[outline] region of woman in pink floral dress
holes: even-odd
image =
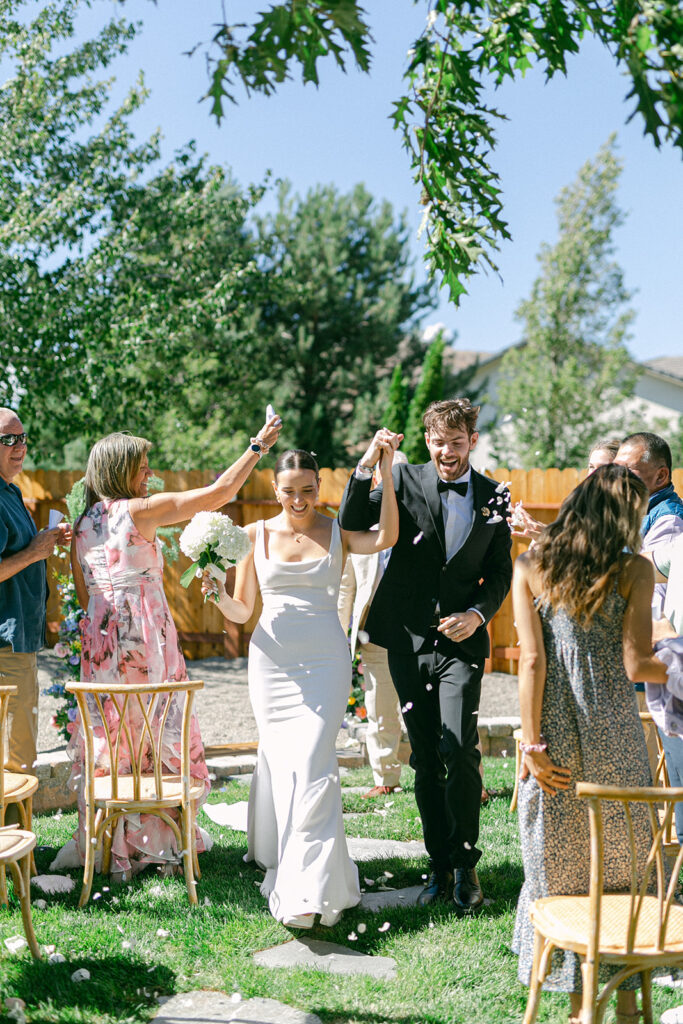
[[[123,433],[110,434],[92,447],[86,471],[86,509],[75,524],[72,546],[72,568],[79,602],[87,613],[81,621],[82,642],[81,682],[142,684],[187,679],[184,660],[163,588],[163,561],[156,528],[181,523],[200,511],[218,509],[233,498],[261,456],[277,439],[281,423],[275,416],[268,421],[243,455],[209,486],[184,492],[147,494],[150,472],[147,455],[151,442]],[[113,832],[111,874],[124,880],[150,864],[173,867],[182,861],[173,831],[156,815],[131,814],[119,819]],[[74,762],[71,779],[78,792],[79,828],[75,837],[82,863],[84,859],[84,741],[78,718],[67,749]],[[191,725],[191,772],[194,779],[205,780],[208,793],[208,775],[196,716]],[[180,745],[180,714],[169,714],[164,740],[169,747],[169,768]],[[95,730],[95,752],[100,764],[108,755],[103,725]],[[205,849],[200,835],[197,850]]]

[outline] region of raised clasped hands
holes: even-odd
[[[366,451],[360,460],[360,464],[368,468],[374,467],[380,459],[384,451],[393,458],[393,453],[399,446],[403,439],[404,435],[395,433],[385,428],[380,428],[375,434]],[[391,468],[391,461],[389,464],[389,471]]]
[[[440,619],[437,631],[442,633],[446,637],[454,642],[461,642],[473,635],[476,630],[483,623],[481,618],[475,611],[467,611],[459,613],[453,613]]]
[[[561,790],[568,790],[570,785],[571,777],[570,769],[559,766],[553,763],[546,751],[536,751],[523,754],[520,780],[524,779],[531,773],[542,790],[551,797]]]

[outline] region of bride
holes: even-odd
[[[249,797],[247,862],[253,860],[267,872],[261,889],[275,918],[290,927],[311,928],[318,913],[321,925],[334,926],[342,911],[360,901],[357,867],[349,857],[343,828],[341,794],[334,744],[348,700],[351,677],[349,648],[337,615],[337,597],[343,565],[349,551],[366,555],[392,546],[398,537],[398,513],[391,471],[394,451],[381,430],[374,438],[381,455],[383,494],[379,530],[351,533],[341,529],[336,521],[316,512],[319,487],[318,465],[312,455],[299,449],[286,452],[276,461],[274,491],[283,511],[276,517],[247,526],[253,552],[237,566],[234,597],[228,596],[223,585],[206,575],[201,589],[215,597],[225,618],[244,624],[251,616],[259,587],[264,607],[250,643],[248,668],[249,692],[259,732],[258,759]]]

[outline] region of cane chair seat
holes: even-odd
[[[83,885],[79,902],[80,908],[88,901],[93,881],[96,849],[102,847],[102,869],[105,874],[109,869],[113,829],[122,815],[140,813],[157,815],[172,831],[181,854],[189,901],[193,906],[198,904],[195,876],[200,877],[196,846],[195,815],[198,802],[204,793],[204,785],[190,776],[190,732],[194,694],[204,685],[202,681],[184,680],[145,685],[78,683],[69,684],[66,689],[75,694],[79,709],[85,754],[83,769],[85,801],[85,857]],[[169,721],[181,735],[178,744],[168,739]],[[168,772],[167,757],[178,765],[177,772]],[[97,735],[99,750],[94,749]],[[177,812],[177,821],[170,811]]]
[[[581,957],[582,981],[581,1024],[601,1024],[611,995],[622,982],[639,972],[641,979],[644,1024],[653,1024],[651,973],[654,968],[683,966],[683,908],[674,901],[676,886],[683,861],[683,848],[679,846],[674,863],[667,863],[667,844],[675,804],[683,799],[683,790],[658,786],[626,788],[578,782],[575,794],[587,801],[590,827],[590,887],[586,895],[552,895],[535,900],[529,912],[534,929],[534,952],[524,1024],[532,1024],[536,1019],[543,982],[551,970],[554,950],[567,949]],[[630,884],[626,892],[605,892],[604,803],[620,810],[624,823],[630,858]],[[600,989],[600,962],[609,962],[614,972]],[[647,837],[649,827],[649,847],[646,856],[643,841]],[[638,834],[634,823],[638,812]]]
[[[96,777],[94,783],[94,797],[97,805],[105,805],[109,808],[124,808],[132,812],[140,811],[145,812],[149,810],[149,802],[153,801],[159,807],[177,807],[182,798],[183,792],[182,779],[176,775],[162,774],[161,779],[163,792],[163,796],[157,798],[157,778],[153,775],[143,775],[136,780],[133,776],[119,775],[117,782],[117,794],[113,796],[111,776]],[[200,799],[205,791],[203,783],[190,783],[189,797],[192,801]]]
[[[18,829],[11,826],[0,828],[0,864],[4,870],[9,867],[14,881],[15,893],[20,903],[23,927],[30,950],[35,959],[42,959],[32,923],[30,899],[30,877],[32,856],[36,843],[36,838],[33,832]]]
[[[19,822],[17,826],[30,834],[32,826],[32,799],[39,786],[39,781],[36,776],[26,773],[7,770],[0,770],[0,827],[4,827],[6,811],[9,805],[16,804]],[[18,693],[16,685],[0,686],[0,768],[5,762],[5,730],[10,698]],[[0,859],[0,904],[7,905],[7,895],[5,869]],[[31,872],[36,874],[32,851],[30,856]]]
[[[633,911],[633,904],[629,894],[603,894],[598,945],[599,955],[608,959],[613,956],[621,959],[632,956],[637,958],[660,957],[661,953],[658,944],[660,917],[659,900],[654,896],[645,896],[641,907],[633,945],[628,950],[625,940]],[[530,915],[535,927],[557,945],[581,955],[586,954],[591,914],[591,902],[589,896],[555,896],[536,899]],[[666,943],[667,954],[683,954],[683,906],[672,905],[669,912]]]
[[[7,804],[26,800],[34,795],[38,788],[39,780],[34,776],[17,773],[10,771],[4,771],[3,775],[4,789],[4,797]]]

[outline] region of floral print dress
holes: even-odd
[[[105,500],[97,503],[79,520],[76,531],[76,552],[90,598],[86,615],[80,622],[82,637],[81,682],[144,684],[187,679],[186,667],[163,588],[163,561],[159,541],[149,542],[135,527],[126,500]],[[156,815],[132,814],[119,819],[113,833],[111,871],[129,877],[149,864],[180,864],[180,851],[172,830]],[[74,762],[70,782],[78,794],[79,828],[75,838],[83,862],[84,852],[85,787],[84,782],[84,743],[79,715],[70,728],[72,734],[67,750]],[[169,712],[164,735],[164,760],[167,771],[180,769],[181,709],[179,704]],[[191,773],[194,779],[204,780],[209,792],[208,773],[197,719],[194,713],[191,724]],[[107,770],[108,751],[104,723],[95,727],[95,758],[103,772]],[[200,853],[204,848],[200,833],[197,838],[197,848]],[[119,757],[124,760],[127,754],[122,750]],[[111,709],[105,705],[105,718]]]

